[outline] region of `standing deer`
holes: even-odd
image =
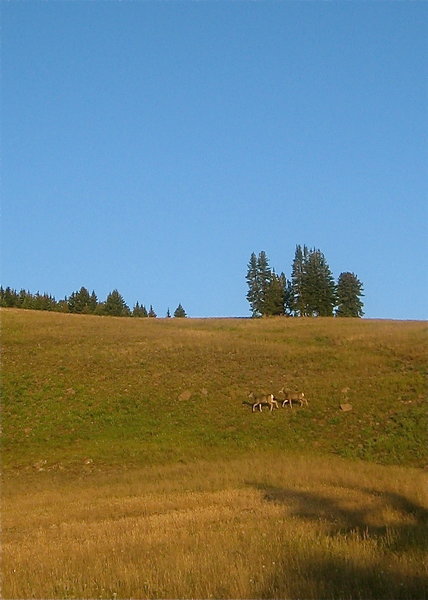
[[[252,412],[255,412],[257,406],[262,413],[262,405],[266,405],[270,407],[270,412],[272,412],[274,406],[277,408],[279,408],[278,404],[273,395],[274,394],[257,394],[253,392],[249,392],[248,397],[252,402]]]
[[[305,396],[304,392],[300,392],[296,393],[291,392],[283,388],[277,393],[283,396],[282,403],[282,407],[286,407],[284,406],[288,403],[291,409],[293,403],[299,403],[300,406],[308,405],[308,402]]]

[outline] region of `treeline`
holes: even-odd
[[[0,287],[0,307],[13,307],[25,309],[51,311],[68,313],[89,314],[111,316],[147,318],[156,318],[157,314],[150,304],[148,311],[144,305],[137,302],[131,310],[117,289],[108,294],[107,298],[101,303],[93,290],[91,294],[84,286],[58,302],[52,295],[38,293],[34,294],[24,289],[19,291],[6,287]],[[172,315],[177,318],[188,316],[180,303]],[[169,308],[165,317],[171,317]]]
[[[363,286],[354,273],[348,272],[341,273],[337,281],[335,281],[324,255],[319,249],[310,249],[306,246],[297,245],[291,271],[291,276],[288,280],[283,272],[278,275],[275,270],[270,268],[268,258],[265,252],[261,251],[258,256],[253,252],[250,258],[246,279],[248,286],[247,300],[250,304],[250,309],[253,317],[282,315],[295,316],[319,316],[362,317],[364,313],[361,298],[363,294]]]

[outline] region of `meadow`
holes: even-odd
[[[126,319],[5,309],[2,313],[2,479],[3,598],[427,598],[427,565],[426,430],[427,323],[339,319]],[[310,406],[253,413],[245,401],[249,390],[275,392],[284,386],[306,393]],[[344,402],[353,406],[347,413],[339,408]]]

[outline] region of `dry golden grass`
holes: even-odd
[[[3,497],[3,598],[398,598],[407,600],[427,597],[426,551],[427,519],[426,476],[422,470],[347,462],[339,459],[278,454],[271,452],[228,461],[154,466],[145,469],[97,471],[91,463],[75,474],[52,472],[24,473],[9,478]]]

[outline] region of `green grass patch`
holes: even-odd
[[[423,322],[402,322],[349,319],[192,319],[174,320],[125,319],[2,309],[3,331],[3,468],[36,468],[42,460],[45,468],[65,468],[88,459],[100,464],[151,464],[234,456],[268,449],[281,452],[332,453],[343,457],[383,463],[422,466],[426,465],[426,371],[428,326]],[[295,391],[304,391],[309,400],[309,407],[252,413],[250,406],[243,404],[249,390],[275,392],[285,385]],[[340,403],[351,403],[351,412],[341,412]]]

